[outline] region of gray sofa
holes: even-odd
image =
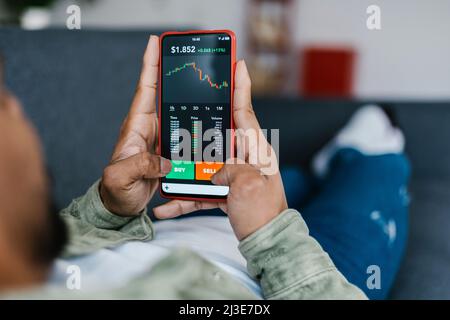
[[[133,94],[140,68],[141,58],[149,32],[119,32],[50,30],[35,32],[26,32],[9,28],[0,30],[0,50],[6,58],[6,81],[9,86],[21,99],[29,116],[37,128],[43,141],[48,165],[54,177],[54,194],[58,206],[63,207],[73,198],[82,194],[99,177],[110,156],[122,120],[127,112]],[[427,299],[450,298],[450,153],[450,102],[427,102],[391,101],[407,139],[407,151],[413,167],[410,239],[406,256],[391,295],[392,299]],[[354,110],[367,101],[314,101],[275,97],[271,98],[255,98],[254,105],[260,121],[265,128],[280,128],[281,147],[280,158],[282,164],[307,164],[312,154],[322,146],[345,122]],[[161,201],[157,196],[149,206]],[[296,149],[289,148],[290,142],[296,145]]]

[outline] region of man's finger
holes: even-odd
[[[211,182],[216,185],[231,186],[234,181],[239,177],[240,178],[248,177],[250,175],[260,175],[260,171],[256,168],[248,164],[242,164],[240,159],[229,159],[225,165],[215,174],[212,177]]]
[[[235,124],[237,129],[252,129],[259,130],[260,128],[258,121],[253,110],[251,99],[251,82],[249,74],[244,60],[239,60],[236,66],[235,77],[235,86],[233,104],[233,116]]]
[[[212,202],[193,201],[177,200],[173,200],[153,209],[154,214],[157,218],[161,219],[165,219],[172,218],[185,214],[200,210],[213,209],[219,207],[218,203]]]
[[[141,152],[125,159],[115,162],[106,168],[104,174],[105,175],[112,179],[121,179],[123,184],[130,183],[142,179],[150,179],[163,177],[169,173],[171,169],[171,162],[165,158],[145,152]]]
[[[152,35],[149,40],[143,59],[143,64],[139,81],[134,99],[131,108],[130,113],[152,113],[156,112],[156,101],[159,66],[159,37]]]
[[[242,60],[237,63],[235,74],[235,85],[233,111],[233,116],[236,127],[236,132],[235,132],[237,148],[237,156],[249,162],[254,165],[260,165],[260,151],[266,152],[270,146],[261,130],[260,126],[252,107],[251,98],[251,81],[245,62]]]

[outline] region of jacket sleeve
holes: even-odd
[[[114,247],[127,241],[136,240],[144,241],[152,239],[154,233],[151,221],[147,215],[145,210],[139,215],[135,217],[124,217],[116,215],[108,211],[104,206],[100,198],[99,191],[99,180],[89,188],[85,195],[76,199],[66,208],[61,211],[60,214],[66,224],[68,231],[68,243],[64,250],[63,257],[67,257],[91,253],[101,248]]]
[[[287,209],[265,226],[240,242],[239,249],[247,261],[247,267],[250,274],[260,281],[263,292],[266,299],[367,299],[364,293],[357,287],[349,283],[341,273],[337,270],[329,256],[321,247],[316,240],[311,237],[305,222],[297,211],[292,209]]]

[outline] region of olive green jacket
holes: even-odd
[[[366,299],[362,291],[348,282],[336,268],[328,255],[308,233],[308,229],[300,214],[292,209],[287,209],[265,226],[240,242],[239,249],[246,260],[249,274],[260,282],[265,299]],[[36,288],[11,295],[10,297],[26,298],[63,299],[91,298],[106,299],[258,299],[255,295],[231,276],[195,253],[186,249],[177,249],[161,260],[146,273],[121,288],[93,293],[85,293],[81,291],[50,287]],[[85,195],[73,201],[61,214],[68,226],[70,240],[62,257],[70,257],[88,254],[102,248],[113,248],[127,241],[151,241],[155,234],[151,221],[145,213],[137,217],[120,217],[109,212],[103,205],[99,195],[97,181]]]

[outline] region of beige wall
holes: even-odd
[[[307,0],[296,0],[294,8],[297,14],[297,19],[294,24],[294,41],[299,48],[312,44],[349,45],[355,47],[360,54],[358,64],[355,86],[356,95],[364,98],[379,97],[399,99],[409,98],[422,99],[450,99],[450,0]],[[198,26],[204,28],[229,28],[235,31],[242,44],[245,34],[245,0],[239,0],[98,0],[92,5],[82,5],[82,22],[84,28],[90,27],[139,28],[157,27]],[[366,9],[369,4],[378,4],[381,8],[382,30],[370,32],[366,27]],[[78,1],[70,0],[62,0],[53,11],[53,25],[65,25],[65,6]],[[238,45],[240,57],[245,54],[243,47]]]

